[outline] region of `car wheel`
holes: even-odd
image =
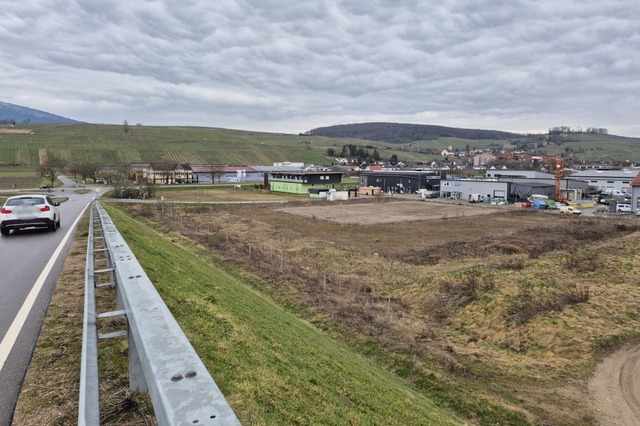
[[[56,223],[54,222],[53,221],[49,227],[50,231],[55,232],[57,229]]]
[[[59,219],[56,223],[56,228],[60,228],[61,224]]]
[[[0,227],[0,234],[4,236],[8,236],[11,230],[5,227]]]

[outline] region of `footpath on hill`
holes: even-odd
[[[618,351],[604,360],[598,367],[589,385],[589,390],[594,400],[594,405],[597,409],[597,416],[600,423],[612,426],[630,426],[640,424],[640,374],[640,345],[632,344]]]

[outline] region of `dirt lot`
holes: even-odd
[[[338,326],[366,346],[370,341],[394,354],[388,368],[412,371],[407,380],[424,385],[428,394],[443,383],[456,383],[463,391],[455,397],[464,412],[474,400],[485,400],[524,413],[531,422],[561,424],[598,424],[586,385],[598,359],[640,332],[638,305],[640,293],[633,276],[640,276],[639,222],[633,217],[595,218],[562,216],[554,212],[534,212],[514,208],[450,203],[440,200],[418,201],[371,199],[343,203],[301,202],[294,205],[172,206],[130,206],[131,212],[160,224],[165,230],[188,236],[230,262],[240,266],[264,281],[264,291],[284,305],[302,305],[313,323]],[[433,376],[446,380],[433,385]],[[379,359],[383,365],[390,360],[386,356]]]
[[[373,209],[371,203],[359,204],[349,204],[295,207],[289,207],[278,210],[287,213],[320,220],[326,220],[340,224],[371,225],[439,219],[468,217],[495,213],[505,209],[494,206],[474,205],[458,203],[411,201],[399,201],[395,202],[378,202]]]

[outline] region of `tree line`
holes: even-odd
[[[314,135],[330,137],[351,138],[384,142],[397,144],[423,140],[434,140],[443,137],[451,137],[474,140],[484,139],[505,140],[521,137],[524,135],[493,130],[471,129],[465,129],[431,125],[374,122],[372,123],[364,123],[340,125],[318,128],[308,131],[306,135]]]
[[[603,128],[589,127],[584,130],[580,127],[572,128],[568,126],[557,126],[555,127],[549,128],[548,134],[550,135],[569,134],[574,133],[597,134],[604,135],[608,135],[608,128]]]
[[[339,154],[334,148],[327,148],[327,155],[331,157],[340,157],[350,159],[353,164],[360,164],[366,163],[368,164],[377,163],[384,160],[376,148],[372,147],[374,152],[369,152],[369,149],[358,145],[348,144],[343,146]],[[394,165],[398,163],[398,158],[396,154],[394,154],[387,160],[390,164]]]

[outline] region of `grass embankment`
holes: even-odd
[[[439,408],[396,376],[333,340],[255,291],[252,287],[260,284],[245,282],[250,279],[224,264],[192,242],[177,235],[168,235],[154,230],[116,209],[108,208],[109,213],[199,354],[243,424],[396,424],[400,425],[449,424],[459,423],[454,415]]]

